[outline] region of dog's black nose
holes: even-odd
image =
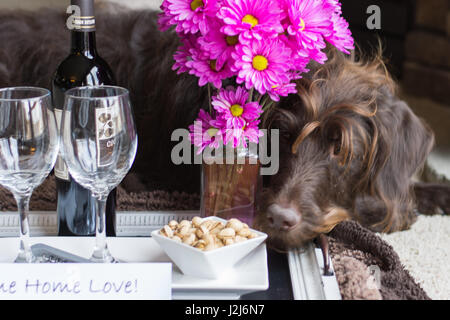
[[[271,226],[280,230],[286,231],[298,224],[300,220],[300,216],[297,211],[293,208],[289,207],[285,208],[277,204],[273,204],[268,207],[267,212],[267,217],[268,221]]]

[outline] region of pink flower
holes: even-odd
[[[325,0],[326,5],[331,6],[333,8],[334,12],[340,15],[342,14],[342,10],[341,3],[340,4],[339,0]]]
[[[162,12],[158,14],[158,24],[159,30],[163,31],[167,31],[172,25],[176,25],[177,23],[174,16],[169,10],[168,6],[170,4],[168,0],[164,0],[161,5],[160,8]]]
[[[244,44],[237,46],[237,50],[232,55],[236,62],[232,70],[238,73],[236,82],[240,84],[244,82],[247,89],[254,87],[259,93],[264,94],[275,86],[289,82],[288,72],[292,66],[290,59],[291,55],[291,50],[283,44],[283,42],[277,39],[271,39],[257,40],[255,39]]]
[[[159,30],[163,31],[167,31],[170,27],[172,25],[172,21],[173,17],[168,11],[168,3],[167,1],[163,1],[163,2],[160,7],[160,10],[161,8],[162,12],[158,14],[158,24]]]
[[[308,57],[322,63],[327,59],[326,55],[320,51],[326,47],[324,36],[330,36],[333,32],[333,25],[330,19],[336,9],[327,1],[308,0],[284,0],[287,7],[287,22],[285,26],[287,41],[295,41],[297,49],[297,54],[301,57]]]
[[[199,148],[196,154],[199,154],[207,147],[217,148],[222,145],[223,141],[223,131],[221,127],[222,123],[219,121],[213,119],[209,113],[202,109],[201,108],[198,117],[195,121],[193,125],[189,126],[190,134],[190,139],[193,144]]]
[[[172,70],[177,70],[177,75],[192,70],[193,59],[193,55],[197,55],[201,54],[198,45],[198,36],[190,34],[185,35],[180,35],[180,39],[182,43],[173,57],[175,61],[174,66],[173,64]]]
[[[256,102],[247,102],[249,94],[244,88],[238,86],[235,90],[232,86],[227,88],[220,90],[219,95],[212,97],[212,105],[217,112],[219,117],[225,121],[228,129],[241,129],[245,126],[247,122],[257,120],[262,112],[263,112],[261,106]]]
[[[277,85],[279,86],[274,86],[268,93],[270,97],[273,101],[278,101],[280,100],[280,96],[286,97],[290,94],[292,94],[297,93],[296,84],[294,83],[286,83],[288,84]]]
[[[263,131],[259,130],[258,126],[260,122],[259,120],[254,120],[256,121],[247,122],[243,128],[227,128],[225,132],[226,132],[224,140],[224,144],[228,144],[230,141],[235,149],[241,145],[247,148],[247,141],[253,142],[258,144],[259,138],[263,136]]]
[[[218,0],[165,0],[166,4],[162,6],[166,14],[167,15],[173,17],[168,21],[162,21],[161,24],[176,24],[176,31],[182,33],[190,33],[194,34],[200,31],[203,35],[209,31],[209,26],[207,22],[207,17],[212,17],[216,15],[218,8]]]
[[[225,25],[221,30],[223,32],[228,35],[233,36],[240,35],[244,38],[249,39],[253,37],[258,39],[262,39],[264,35],[276,37],[278,33],[284,32],[280,22],[282,12],[278,5],[278,1],[270,0],[224,0],[217,16],[222,19]]]
[[[325,37],[326,40],[337,48],[341,51],[345,53],[350,54],[349,50],[354,50],[354,42],[351,31],[348,29],[349,25],[347,21],[343,17],[338,14],[334,14],[331,18],[333,25],[333,31],[331,35]]]
[[[220,31],[220,30],[223,25],[219,20],[214,19],[210,19],[210,31],[206,34],[199,38],[199,43],[204,50],[204,51],[208,53],[210,59],[216,60],[216,66],[220,69],[227,61],[232,60],[231,54],[235,51],[236,45],[239,44],[239,40],[238,36],[231,36],[227,35]],[[234,61],[230,61],[230,65],[234,65]]]
[[[255,120],[257,121],[248,122],[244,128],[243,130],[242,139],[243,144],[246,148],[247,145],[246,140],[248,139],[249,141],[254,143],[258,143],[259,139],[259,138],[263,136],[263,131],[259,130],[259,126],[260,120]]]
[[[200,50],[193,52],[192,58],[194,60],[188,65],[192,67],[189,73],[195,75],[200,78],[198,82],[199,86],[203,86],[209,83],[213,84],[217,88],[221,88],[223,80],[233,76],[233,72],[231,70],[229,65],[227,64],[222,65],[221,68],[218,67],[215,60],[210,59],[205,53],[205,52]]]
[[[311,56],[311,52],[307,52],[304,50],[299,50],[297,41],[294,37],[290,36],[287,33],[279,35],[279,40],[283,42],[285,46],[291,50],[291,55],[290,60],[293,66],[292,68],[300,73],[307,72],[306,66],[307,66],[311,59],[316,60],[321,60],[325,61],[327,59],[326,54],[318,50],[313,54]]]

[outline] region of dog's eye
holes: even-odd
[[[340,154],[341,150],[341,137],[339,133],[335,132],[333,132],[328,138],[330,142],[330,152],[332,155],[333,156],[337,156]]]
[[[335,141],[335,143],[333,145],[333,154],[334,156],[338,156],[340,154],[341,150],[341,145],[340,141]]]
[[[291,136],[291,134],[289,132],[283,131],[280,134],[281,138],[285,140],[290,140]]]

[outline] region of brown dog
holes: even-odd
[[[280,172],[272,178],[264,192],[258,224],[269,236],[275,246],[280,247],[298,246],[322,233],[326,233],[343,220],[354,219],[376,231],[391,232],[408,228],[416,218],[412,177],[424,164],[434,142],[434,133],[395,95],[395,83],[389,75],[380,55],[366,62],[331,52],[331,59],[323,66],[312,66],[312,70],[298,85],[299,95],[286,99],[267,117],[266,124],[268,128],[280,129]],[[442,211],[450,214],[450,188],[443,186],[434,186],[436,192],[441,194]],[[420,185],[424,201],[431,196],[423,193],[431,186]]]

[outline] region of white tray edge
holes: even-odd
[[[341,300],[342,298],[340,294],[339,288],[332,264],[330,264],[330,268],[333,273],[333,276],[323,276],[323,263],[321,250],[314,247],[313,243],[310,243],[303,248],[299,249],[293,249],[288,252],[288,260],[291,277],[292,286],[294,298],[296,300]]]
[[[288,259],[291,277],[292,287],[295,300],[340,300],[341,298],[337,281],[335,276],[327,277],[322,277],[321,274],[320,249],[316,254],[313,244],[306,246],[306,250],[300,249],[293,249],[288,252]],[[171,220],[185,219],[189,220],[200,213],[196,210],[188,211],[120,211],[116,213],[116,235],[119,237],[131,237],[150,236],[151,232],[160,228]],[[50,212],[34,211],[29,213],[29,219],[31,236],[38,237],[57,236],[57,219],[56,212]],[[16,237],[19,231],[19,217],[17,212],[0,212],[0,237]],[[242,294],[230,293],[229,298],[234,299],[238,298]],[[182,299],[187,296],[181,291],[179,295],[175,298]],[[197,295],[199,299],[205,298],[200,291]],[[224,296],[218,296],[217,298],[224,298]]]

